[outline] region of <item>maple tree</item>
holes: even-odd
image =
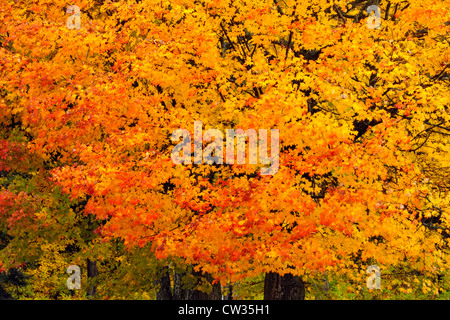
[[[408,269],[430,278],[444,273],[448,264],[449,212],[448,176],[449,164],[449,1],[380,1],[381,27],[368,29],[366,10],[372,1],[226,1],[76,1],[81,11],[80,29],[67,27],[67,2],[17,1],[2,1],[0,34],[1,120],[4,125],[13,125],[22,139],[19,144],[8,130],[1,141],[1,170],[24,166],[41,168],[73,201],[86,201],[84,212],[100,219],[98,234],[105,242],[120,238],[127,248],[147,248],[160,261],[176,261],[212,276],[223,285],[266,274],[266,278],[293,275],[301,287],[303,280],[324,273],[338,275],[364,284],[366,266],[376,264],[383,270]],[[275,175],[260,175],[261,164],[173,164],[171,133],[181,127],[193,133],[194,121],[202,121],[205,129],[279,129],[280,170]],[[27,210],[24,193],[12,194],[5,190],[1,203],[18,206],[15,215]],[[30,221],[21,230],[37,232]],[[429,290],[440,292],[439,284]],[[21,149],[32,155],[24,158]]]

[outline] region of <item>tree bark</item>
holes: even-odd
[[[161,277],[156,281],[156,283],[159,287],[157,292],[156,295],[156,300],[173,300],[172,292],[171,291],[171,285],[170,281],[169,266],[168,268],[167,266],[163,268]]]
[[[0,284],[0,300],[12,300],[12,296],[5,290],[4,289],[1,285],[1,282]]]
[[[228,287],[228,293],[225,297],[224,295],[224,300],[233,300],[233,284],[230,283],[227,287]]]
[[[216,283],[214,284],[211,292],[210,293],[206,293],[199,290],[195,288],[196,287],[197,287],[199,283],[201,278],[204,278],[207,282],[212,283],[213,279],[211,275],[207,273],[203,273],[199,271],[200,272],[193,272],[194,277],[198,278],[197,284],[194,288],[191,295],[190,300],[221,300],[221,287],[220,283]]]
[[[213,278],[210,274],[199,271],[193,271],[192,266],[185,271],[173,270],[173,289],[172,291],[170,280],[170,267],[164,267],[161,277],[155,282],[159,288],[156,295],[156,300],[221,300],[222,296],[222,289],[220,283],[212,284]],[[199,285],[202,283],[208,282],[212,285],[212,289],[208,294],[198,289]]]
[[[220,282],[212,285],[212,291],[208,293],[203,292],[197,289],[202,279],[207,282],[212,283],[213,277],[209,274],[204,274],[201,272],[194,272],[189,273],[193,276],[193,282],[187,285],[189,287],[185,289],[182,286],[182,278],[189,274],[187,273],[174,272],[173,299],[176,300],[221,300],[222,292]]]
[[[89,259],[87,259],[87,274],[88,278],[95,278],[98,274],[97,264],[96,261],[92,261]],[[88,296],[92,297],[96,294],[97,286],[98,285],[94,284],[88,289],[87,295],[88,293]]]
[[[187,295],[186,288],[185,290],[182,286],[182,279],[184,275],[184,273],[180,273],[175,271],[174,274],[173,293],[173,300],[186,300],[186,293]]]
[[[221,300],[222,296],[221,284],[219,282],[212,285],[213,287],[212,291],[209,294],[209,300]],[[211,284],[213,280],[213,278],[212,276],[208,274],[208,279]]]
[[[315,300],[319,300],[328,299],[330,287],[329,284],[326,274],[324,274],[323,281],[323,285],[318,288],[316,284],[316,288],[318,289],[318,293],[316,297],[315,296]]]
[[[264,293],[264,300],[304,300],[305,296],[305,285],[301,277],[295,276],[291,274],[286,274],[282,277],[279,273],[270,272],[265,274]]]

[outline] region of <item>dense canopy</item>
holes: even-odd
[[[148,298],[156,287],[152,278],[163,265],[209,275],[213,283],[243,285],[270,273],[302,277],[311,293],[313,280],[326,276],[334,280],[334,296],[379,294],[365,287],[367,266],[380,266],[384,294],[422,294],[442,295],[448,283],[450,210],[450,92],[450,1],[374,1],[276,0],[272,1],[124,0],[119,1],[81,0],[76,2],[35,0],[2,0],[0,12],[0,171],[0,262],[4,272],[21,267],[29,282],[21,296],[58,298],[70,296],[64,282],[67,265],[82,264],[86,257],[99,262],[98,297],[135,298],[134,293],[117,291],[120,283],[133,280],[141,297]],[[258,162],[251,163],[252,152],[247,149],[244,162],[205,163],[205,153],[213,148],[207,129],[223,132],[224,149],[214,148],[226,158],[232,143],[225,143],[226,130],[253,130],[274,156],[274,133],[278,133],[279,160],[279,169],[273,174],[261,174],[261,169],[270,166],[260,148]],[[175,164],[171,155],[177,143],[170,137],[177,128],[190,132],[192,150],[200,150],[189,163]],[[258,296],[250,286],[239,293],[241,298]],[[194,122],[202,121],[202,128],[194,131]],[[203,142],[193,139],[203,134]]]

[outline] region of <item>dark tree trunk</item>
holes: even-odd
[[[328,293],[330,289],[329,283],[326,275],[324,275],[323,281],[323,285],[319,287],[318,288],[316,284],[316,288],[318,289],[318,293],[316,297],[315,296],[315,300],[319,300],[328,299],[329,295],[329,293]]]
[[[89,259],[87,259],[87,275],[89,279],[95,278],[98,274],[97,264],[96,261],[92,261]],[[92,297],[96,294],[97,286],[98,285],[94,284],[88,289],[87,295],[88,293],[88,296]]]
[[[174,271],[173,299],[176,300],[187,300],[187,290],[183,288],[182,280],[185,273],[175,272]]]
[[[199,290],[195,289],[196,290],[192,290],[191,300],[210,300],[208,294]]]
[[[281,276],[277,273],[270,272],[265,274],[264,293],[264,300],[304,300],[305,296],[305,285],[301,277],[295,276],[291,274],[286,274],[283,276]]]
[[[222,298],[222,290],[220,283],[215,283],[211,292],[209,295],[210,296],[209,300],[221,300]]]
[[[162,275],[161,276],[156,282],[159,288],[156,294],[156,300],[172,300],[173,298],[171,290],[170,276],[169,271],[169,267],[164,267],[162,271]]]
[[[211,275],[207,273],[203,274],[203,273],[199,271],[200,272],[193,272],[194,277],[198,280],[190,296],[190,300],[221,300],[221,295],[222,297],[220,283],[215,283],[215,284],[211,286],[213,287],[211,292],[210,293],[206,293],[199,290],[195,289],[199,284],[200,283],[200,279],[202,278],[208,282],[212,284],[213,278]]]
[[[155,298],[158,300],[221,300],[222,295],[222,291],[220,283],[212,284],[213,278],[210,274],[192,270],[192,266],[190,266],[185,272],[174,267],[173,274],[173,291],[171,290],[170,275],[170,271],[169,267],[164,267],[162,271],[159,279],[155,282],[159,288]],[[212,292],[206,293],[197,289],[200,284],[206,282],[212,285]]]
[[[207,295],[209,296],[208,300],[221,300],[222,294],[221,286],[220,282],[218,282],[212,285],[213,286],[212,291]],[[212,283],[214,279],[213,278],[210,274],[207,274],[207,280],[211,283]]]
[[[4,289],[1,285],[1,282],[0,284],[0,300],[12,300],[12,296],[5,290]]]
[[[224,300],[233,300],[233,286],[231,283],[227,286],[228,288],[228,292],[226,296],[224,296]]]
[[[206,281],[212,284],[213,278],[210,274],[204,274],[201,272],[195,272],[187,273],[174,272],[173,300],[221,300],[222,292],[220,283],[214,284],[211,293],[206,293],[196,289],[202,281]],[[190,282],[184,285],[189,288],[184,289],[182,286],[182,278],[190,275],[193,276],[191,284]]]
[[[196,289],[192,290],[187,290],[190,291],[187,296],[188,296],[188,300],[221,300],[221,296],[222,297],[220,284],[214,284],[213,287],[212,291],[210,293],[206,293]]]

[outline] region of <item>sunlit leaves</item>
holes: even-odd
[[[367,28],[366,3],[314,1],[236,2],[148,1],[81,2],[82,28],[69,30],[65,25],[64,2],[49,3],[48,9],[25,13],[29,3],[8,4],[2,14],[7,24],[2,27],[1,70],[1,123],[8,123],[18,118],[29,136],[28,149],[49,162],[53,180],[73,199],[87,199],[85,212],[107,221],[98,232],[106,239],[121,238],[128,247],[150,245],[157,258],[178,257],[224,280],[253,276],[270,271],[302,275],[341,268],[350,273],[367,262],[393,266],[405,260],[419,263],[422,253],[436,246],[436,270],[445,266],[449,222],[448,209],[449,128],[448,101],[448,2],[393,1],[380,4],[381,28]],[[192,132],[194,121],[204,122],[204,129],[278,129],[280,133],[280,169],[275,176],[259,176],[259,166],[246,164],[220,165],[197,164],[175,165],[170,159],[172,131],[181,128]],[[9,142],[2,145],[0,156],[6,162],[17,146]],[[13,168],[11,161],[1,165]]]

